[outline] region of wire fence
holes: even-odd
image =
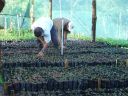
[[[79,34],[84,36],[91,37],[92,33],[91,31],[92,25],[92,9],[91,0],[89,1],[75,0],[73,3],[73,0],[69,1],[65,0],[66,1],[62,1],[62,17],[69,18],[74,24],[74,29],[72,33],[73,34]],[[102,13],[99,8],[102,7],[98,5],[97,12],[97,21],[96,36],[100,38],[106,38],[123,39],[128,40],[128,26],[127,28],[128,23],[127,23],[128,21],[127,16],[126,16],[124,11],[116,13],[106,14],[107,13]],[[17,29],[18,30],[21,28],[30,28],[30,18],[25,16],[24,14],[27,9],[27,7],[26,9],[27,3],[26,6],[20,6],[22,11],[17,12],[18,13],[15,15],[11,15],[11,11],[10,10],[9,14],[2,14],[7,12],[9,11],[3,10],[3,11],[0,15],[0,21],[1,19],[0,26],[6,29],[11,28]],[[42,2],[41,6],[39,1],[37,1],[35,2],[34,11],[34,15],[35,19],[36,19],[41,16],[49,16],[49,7],[48,2],[47,0],[43,2]],[[53,0],[53,10],[52,14],[53,19],[57,17],[60,17],[59,13],[60,13],[58,5],[59,4],[59,0]],[[81,3],[86,6],[84,6],[80,7],[79,4],[81,4]],[[11,9],[15,9],[13,5]],[[8,9],[7,6],[5,6],[5,9]],[[112,12],[114,12],[114,9],[112,9]],[[11,3],[15,3],[14,1]],[[109,3],[110,1],[106,2]],[[112,5],[113,3],[115,7],[115,5],[113,2]],[[98,1],[97,3],[99,4]],[[16,13],[16,12],[15,12],[12,13]],[[25,2],[24,0],[23,2]],[[18,9],[18,6],[17,7]]]

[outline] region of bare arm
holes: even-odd
[[[48,47],[48,42],[47,44],[44,40],[43,41],[41,37],[36,38],[40,41],[43,46],[43,47],[39,53],[38,53],[37,57],[41,57],[45,54],[44,53]]]
[[[43,49],[42,47],[41,51],[45,51],[48,47],[48,45],[44,40],[43,41],[41,37],[36,38],[40,41],[43,46]]]

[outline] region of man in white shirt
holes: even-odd
[[[39,39],[39,41],[43,47],[39,53],[38,52],[37,57],[41,57],[44,56],[44,53],[48,47],[48,46],[51,40],[55,47],[58,47],[58,42],[57,33],[53,25],[53,21],[49,18],[42,17],[40,18],[32,24],[31,28],[34,32],[34,34],[37,38],[38,41]]]

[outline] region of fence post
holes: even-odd
[[[93,0],[92,3],[92,41],[95,42],[96,36],[96,22],[97,18],[96,13],[96,0]]]

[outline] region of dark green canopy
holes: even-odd
[[[4,7],[5,3],[5,0],[0,0],[0,13]]]

